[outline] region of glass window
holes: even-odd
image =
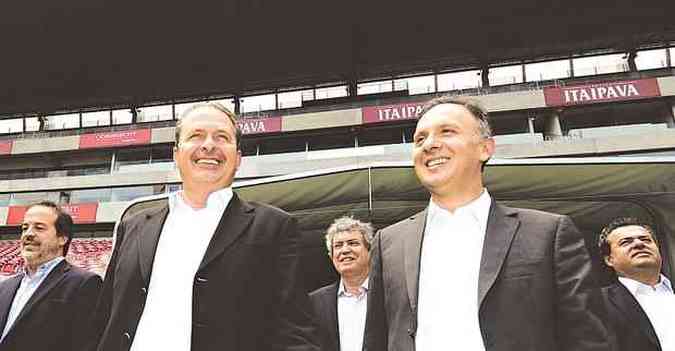
[[[45,127],[46,130],[56,130],[65,129],[78,128],[80,124],[79,118],[80,118],[79,113],[75,114],[53,115],[46,116],[47,121]]]
[[[455,72],[440,74],[437,77],[438,91],[448,91],[465,89],[476,88],[481,86],[480,70],[471,70],[469,71]]]
[[[152,146],[151,151],[151,163],[169,162],[173,162],[173,150],[172,146],[168,145],[155,145],[157,146]]]
[[[383,128],[385,129],[366,130],[362,131],[358,136],[358,142],[359,146],[381,145],[392,144],[398,144],[403,142],[403,128]]]
[[[39,121],[37,117],[28,117],[30,118],[26,118],[26,131],[39,131]]]
[[[114,125],[127,124],[128,124],[132,123],[132,119],[133,117],[132,113],[130,109],[121,109],[119,110],[112,110],[112,120]]]
[[[324,150],[340,148],[355,147],[355,140],[353,135],[347,134],[334,134],[332,135],[319,135],[313,136],[309,138],[309,150]]]
[[[394,88],[396,91],[405,90],[407,89],[409,95],[426,94],[435,92],[435,88],[434,75],[429,75],[425,76],[413,77],[408,78],[398,79],[394,81]]]
[[[393,88],[392,84],[392,80],[387,80],[383,81],[379,81],[362,83],[357,84],[357,94],[359,95],[376,94],[380,93],[391,92]]]
[[[669,50],[670,62],[672,67],[675,67],[675,47],[670,47]]]
[[[136,186],[130,187],[112,188],[111,197],[111,202],[126,201],[130,201],[140,197],[147,196],[164,193],[165,185],[151,185],[149,186]]]
[[[523,76],[522,65],[509,65],[511,66],[491,67],[489,70],[489,81],[491,86],[505,85],[510,84],[517,84],[523,82]]]
[[[70,203],[76,204],[79,203],[104,202],[110,201],[111,197],[111,188],[100,188],[98,189],[92,189],[74,190],[70,192]]]
[[[187,103],[175,104],[175,109],[176,119],[180,119],[185,111],[194,105],[199,103],[203,103],[204,101],[200,102],[195,102]]]
[[[137,122],[149,122],[156,121],[173,120],[173,109],[172,105],[161,105],[157,106],[143,107],[136,110],[138,111],[137,118]]]
[[[537,81],[557,79],[566,78],[571,76],[570,71],[570,63],[569,59],[565,59],[559,60],[525,64],[525,77],[528,82]]]
[[[235,107],[234,98],[225,98],[227,99],[213,100],[223,105],[225,107],[232,112],[236,111],[235,110]]]
[[[0,134],[5,134],[22,132],[23,130],[23,119],[21,118],[17,118],[15,119],[8,119],[0,120]]]
[[[297,91],[278,93],[278,109],[288,108],[301,107],[303,101],[307,101],[314,100],[314,93],[312,89],[307,90]]]
[[[275,94],[267,94],[265,95],[246,96],[240,98],[240,103],[241,113],[254,112],[269,110],[274,110],[276,107],[276,101]]]
[[[314,96],[316,100],[324,99],[328,99],[348,96],[348,89],[347,85],[342,85],[340,86],[335,86],[331,87],[319,88],[315,89],[315,96]]]
[[[655,49],[651,50],[646,50],[638,51],[637,56],[635,61],[637,66],[638,70],[657,69],[667,67],[666,49]]]
[[[130,171],[139,170],[137,166],[140,165],[146,165],[150,163],[150,148],[145,147],[143,148],[127,149],[123,150],[119,150],[116,155],[116,160],[114,168],[115,171]]]
[[[48,201],[52,201],[58,204],[60,196],[59,192],[28,192],[26,193],[16,193],[12,194],[10,201],[10,206],[26,206],[38,202],[47,200]]]
[[[105,126],[110,125],[110,111],[97,111],[93,112],[87,112],[82,114],[82,127],[90,127]]]
[[[611,54],[609,55],[605,55],[585,57],[575,58],[573,60],[573,64],[574,76],[583,76],[604,74],[622,72],[628,71],[628,65],[624,54]]]

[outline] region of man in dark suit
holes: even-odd
[[[114,249],[104,282],[104,289],[97,308],[97,325],[101,332],[97,349],[101,351],[192,350],[314,350],[313,327],[303,283],[299,276],[299,234],[295,220],[286,213],[270,206],[242,201],[232,191],[231,185],[241,160],[240,143],[241,135],[233,113],[218,103],[197,104],[184,112],[176,128],[175,160],[183,182],[182,191],[166,196],[144,200],[132,205],[126,210],[117,226]]]
[[[21,227],[20,249],[25,264],[23,272],[0,283],[0,351],[30,350],[81,350],[85,343],[89,338],[89,318],[101,286],[100,276],[71,265],[64,259],[72,237],[72,218],[54,203],[45,201],[29,206],[25,214]]]
[[[602,230],[599,240],[599,247],[605,264],[615,275],[616,280],[610,285],[601,289],[608,314],[607,323],[613,350],[620,351],[638,350],[642,351],[673,350],[675,346],[675,324],[672,319],[675,314],[675,296],[669,279],[661,273],[662,261],[655,232],[651,226],[635,218],[618,218],[611,222]]]
[[[485,110],[474,101],[456,97],[442,97],[430,101],[420,113],[413,139],[413,161],[417,177],[432,196],[426,210],[380,231],[376,237],[371,253],[372,257],[366,342],[368,351],[393,350],[510,350],[517,351],[566,350],[573,351],[606,349],[605,330],[593,311],[600,303],[591,275],[591,263],[582,236],[568,217],[539,211],[511,208],[495,202],[484,187],[481,176],[483,166],[493,154],[495,147]]]
[[[347,216],[336,219],[328,229],[325,237],[325,241],[329,256],[333,265],[340,276],[339,280],[334,283],[319,289],[309,294],[310,299],[319,328],[319,346],[322,351],[361,351],[363,347],[363,337],[365,328],[367,305],[368,278],[370,261],[369,251],[373,237],[373,230],[371,225]]]

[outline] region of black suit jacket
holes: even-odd
[[[608,315],[607,324],[613,351],[631,351],[635,350],[644,351],[660,351],[661,347],[658,338],[648,317],[632,294],[628,290],[624,285],[617,281],[615,283],[602,289],[602,294]]]
[[[193,286],[192,350],[199,351],[219,350],[313,350],[315,346],[313,339],[314,329],[309,311],[309,305],[299,273],[299,234],[296,223],[287,213],[269,206],[241,201],[235,194],[223,214],[195,276]],[[167,198],[163,197],[134,204],[126,210],[116,230],[115,247],[105,278],[103,291],[97,309],[97,325],[102,332],[97,349],[101,351],[117,351],[130,349],[145,304],[157,243],[169,210]],[[190,233],[185,233],[185,240],[190,240]]]
[[[315,320],[318,327],[318,340],[321,351],[339,351],[340,347],[339,328],[337,314],[337,296],[339,280],[334,283],[316,290],[309,294]]]
[[[492,202],[481,259],[477,294],[480,329],[486,350],[541,351],[563,351],[602,350],[607,349],[606,332],[596,311],[601,310],[599,292],[591,275],[591,263],[582,236],[568,217],[539,211],[511,208]],[[366,331],[366,347],[367,351],[395,350],[408,351],[414,349],[417,326],[417,305],[420,258],[427,210],[380,231],[371,250],[372,266],[370,277],[368,308],[368,327]],[[461,234],[449,232],[448,235]]]
[[[85,344],[91,337],[89,331],[91,312],[95,305],[101,286],[100,276],[71,265],[64,260],[54,267],[25,305],[0,345],[0,351],[65,350],[81,350]],[[19,274],[0,283],[0,333],[4,330],[10,308],[24,274]]]

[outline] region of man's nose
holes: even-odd
[[[215,142],[212,136],[211,135],[207,135],[200,146],[201,149],[206,152],[212,151],[215,147]]]
[[[433,135],[429,135],[424,141],[423,145],[423,149],[426,151],[430,151],[431,150],[439,147],[439,144],[437,140]]]

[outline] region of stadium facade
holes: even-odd
[[[409,161],[416,114],[424,102],[440,94],[474,95],[490,112],[497,145],[497,158],[515,158],[615,155],[675,155],[675,46],[660,43],[632,52],[591,51],[581,54],[481,67],[448,67],[371,81],[334,83],[246,95],[236,98],[218,95],[154,101],[132,106],[92,106],[85,109],[37,114],[31,111],[3,116],[0,121],[0,233],[6,241],[0,241],[0,273],[11,274],[21,266],[15,241],[26,204],[46,199],[61,203],[74,216],[78,240],[71,255],[74,260],[95,270],[104,266],[115,222],[129,202],[138,197],[165,193],[178,189],[180,181],[172,161],[175,122],[185,108],[197,101],[219,100],[242,115],[239,124],[244,134],[242,166],[237,174],[238,181],[378,161]]]

